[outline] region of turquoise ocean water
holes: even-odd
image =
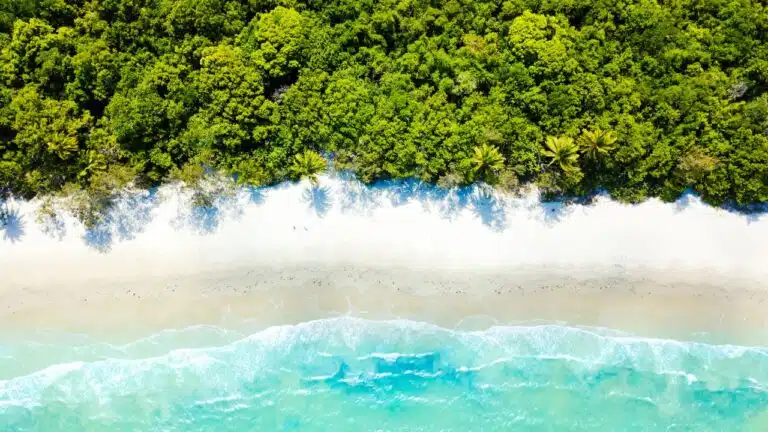
[[[451,330],[413,321],[371,321],[355,318],[333,318],[289,326],[272,327],[252,334],[212,327],[192,327],[181,330],[167,330],[128,344],[109,344],[81,335],[39,333],[35,337],[4,335],[0,345],[0,431],[507,431],[768,431],[768,349],[642,338],[606,330],[577,328],[559,325],[502,326],[480,331]]]

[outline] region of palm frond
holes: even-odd
[[[304,152],[294,156],[294,160],[292,164],[289,168],[290,174],[294,177],[300,179],[308,179],[311,183],[316,184],[318,181],[318,174],[322,172],[326,169],[327,163],[325,159],[319,154],[311,150],[305,150]]]
[[[485,181],[491,181],[493,176],[499,171],[503,169],[504,165],[505,159],[498,149],[494,146],[486,144],[482,144],[482,145],[475,147],[471,159],[472,168],[474,175]]]
[[[574,172],[579,169],[577,165],[579,156],[578,150],[579,148],[571,137],[554,137],[550,136],[546,138],[545,149],[541,154],[551,159],[549,165],[557,164],[565,174]]]
[[[612,131],[605,131],[598,128],[590,131],[584,130],[579,140],[579,145],[581,152],[592,160],[596,160],[600,158],[601,154],[605,154],[616,148],[617,139]]]

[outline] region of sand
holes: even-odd
[[[256,329],[342,315],[348,315],[374,319],[411,319],[432,322],[448,328],[481,329],[494,325],[530,323],[554,323],[611,328],[643,336],[722,341],[752,345],[768,343],[768,294],[756,284],[714,275],[707,282],[660,275],[617,273],[612,276],[542,269],[525,272],[453,271],[435,271],[398,268],[364,268],[357,266],[328,266],[316,265],[299,267],[259,267],[219,270],[162,279],[141,277],[119,281],[94,279],[48,286],[7,286],[0,290],[0,321],[5,329],[23,330],[49,328],[94,333],[133,335],[150,333],[161,329],[203,324]]]
[[[169,186],[156,195],[124,200],[107,226],[87,233],[74,221],[65,217],[53,232],[34,223],[36,203],[15,203],[23,229],[13,238],[0,239],[0,322],[5,330],[62,329],[92,333],[133,334],[198,324],[259,328],[344,314],[382,320],[404,318],[433,322],[446,327],[483,328],[500,324],[556,322],[618,329],[645,336],[710,339],[749,344],[768,344],[768,216],[740,215],[708,207],[690,196],[670,205],[653,201],[637,206],[624,206],[605,199],[589,206],[540,203],[537,197],[505,198],[473,190],[447,194],[418,185],[389,185],[373,189],[336,177],[324,177],[319,190],[301,184],[241,192],[232,200],[222,200],[213,214],[189,213],[185,194]]]

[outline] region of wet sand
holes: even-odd
[[[275,267],[261,266],[199,270],[196,274],[165,276],[136,274],[131,278],[89,278],[86,270],[55,283],[15,282],[0,288],[0,320],[5,330],[59,329],[89,333],[133,336],[163,329],[205,324],[252,329],[342,315],[350,315],[373,319],[408,319],[432,322],[448,328],[481,329],[500,324],[549,323],[602,327],[629,332],[640,336],[703,340],[735,344],[758,345],[768,344],[768,290],[758,281],[740,280],[713,273],[616,269],[609,272],[586,269],[538,268],[524,271],[458,270],[440,270],[309,264],[303,266]]]

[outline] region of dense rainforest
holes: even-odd
[[[652,195],[671,200],[690,188],[712,204],[768,202],[768,8],[752,0],[55,0],[0,0],[0,188],[3,194],[28,198],[38,195],[84,193],[102,203],[128,183],[146,187],[181,178],[192,184],[208,172],[221,172],[249,185],[264,185],[318,173],[329,162],[366,182],[413,177],[447,186],[483,181],[509,189],[532,182],[551,195],[582,195],[602,189],[621,201],[636,202]]]

